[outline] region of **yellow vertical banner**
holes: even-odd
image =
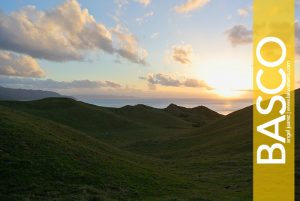
[[[253,201],[294,201],[294,142],[295,138],[294,133],[294,57],[294,39],[295,35],[294,26],[295,21],[294,12],[294,0],[254,0],[253,14],[254,18],[253,31],[253,45],[254,67],[253,71],[254,95],[253,122]]]

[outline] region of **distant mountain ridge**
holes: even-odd
[[[65,97],[58,93],[49,91],[38,90],[20,89],[7,88],[0,86],[0,100],[7,100],[26,101],[37,100],[46,98],[51,97]]]

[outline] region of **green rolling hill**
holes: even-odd
[[[123,200],[132,199],[141,200],[142,198],[149,199],[156,197],[168,197],[169,193],[174,192],[182,185],[185,185],[186,180],[177,175],[167,172],[161,170],[162,163],[156,160],[147,160],[141,156],[137,156],[104,143],[86,134],[72,128],[48,120],[44,118],[36,117],[26,113],[0,106],[1,111],[0,120],[0,145],[0,178],[0,200]],[[185,194],[184,189],[181,193]]]
[[[166,108],[163,110],[179,118],[189,122],[192,122],[194,127],[200,127],[212,122],[215,120],[216,120],[223,116],[223,115],[220,114],[204,106],[200,106],[192,108],[187,108],[175,105],[176,104],[171,104]]]
[[[140,122],[146,125],[147,125],[166,128],[187,128],[191,126],[191,124],[190,123],[175,117],[172,115],[167,113],[162,110],[150,107],[145,105],[139,104],[140,105],[131,106],[127,106],[120,108],[112,109],[115,113],[119,115],[135,121],[136,122]]]
[[[96,133],[100,131],[106,130],[117,129],[121,130],[134,128],[142,126],[121,116],[115,114],[108,110],[108,109],[91,105],[67,98],[47,98],[42,100],[32,101],[26,101],[22,102],[16,101],[3,101],[1,105],[36,116],[54,121],[74,128],[78,130],[87,132],[92,133]]]
[[[108,108],[91,105],[65,98],[50,98],[42,100],[25,102],[9,101],[0,101],[0,200],[143,200],[158,200],[173,201],[177,200],[206,201],[243,201],[252,200],[252,117],[252,107],[248,107],[225,116],[216,113],[203,106],[191,109],[171,105],[165,109],[157,109],[142,105],[128,106],[121,108]],[[300,90],[296,91],[296,115],[300,115]],[[299,178],[299,149],[297,145],[297,178]],[[299,124],[297,124],[296,133],[299,133]],[[296,138],[298,145],[300,138]]]

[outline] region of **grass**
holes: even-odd
[[[243,201],[252,200],[252,118],[252,108],[249,107],[225,116],[220,115],[204,107],[189,109],[171,105],[165,109],[157,109],[142,105],[124,107],[119,109],[99,107],[64,98],[51,98],[43,100],[26,102],[8,101],[0,101],[0,200],[100,200],[109,201],[113,200],[166,201],[176,200],[205,201]],[[296,110],[299,115],[299,92],[297,92]],[[296,173],[299,178],[299,165]],[[297,154],[299,157],[299,150],[297,146]]]

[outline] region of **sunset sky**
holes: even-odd
[[[156,98],[216,98],[220,99],[233,98],[251,98],[252,80],[252,1],[248,0],[110,0],[53,0],[49,1],[27,0],[3,0],[0,6],[0,85],[9,87],[41,89],[55,91],[70,95],[111,95]],[[296,34],[300,38],[300,28],[296,20]],[[297,76],[300,72],[299,61],[296,62]],[[296,87],[300,86],[298,75]],[[296,49],[300,55],[300,44]]]

